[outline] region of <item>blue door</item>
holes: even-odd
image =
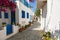
[[[12,25],[10,24],[8,24],[6,28],[6,35],[8,35],[12,33],[13,32]]]

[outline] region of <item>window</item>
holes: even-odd
[[[4,18],[8,18],[8,13],[6,11],[4,14]]]
[[[2,15],[0,10],[0,18],[2,18]]]
[[[27,13],[27,18],[29,18],[29,13]]]
[[[22,10],[22,18],[25,18],[25,11]]]

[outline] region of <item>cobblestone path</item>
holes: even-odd
[[[40,30],[34,30],[34,28],[37,28],[41,25],[37,22],[35,23],[30,27],[22,32],[20,32],[13,36],[7,39],[8,40],[42,40],[41,37]]]

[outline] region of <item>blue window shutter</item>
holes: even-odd
[[[27,13],[27,18],[29,18],[29,13]]]
[[[8,13],[5,12],[4,14],[4,18],[8,18]]]
[[[0,10],[0,18],[2,18],[2,15]]]
[[[22,10],[22,18],[25,18],[25,11]]]

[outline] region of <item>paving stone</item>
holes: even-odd
[[[7,39],[8,40],[42,40],[41,36],[40,31],[36,30],[33,30],[31,29],[36,28],[41,25],[37,22],[35,23],[30,27],[24,31],[16,34],[16,35],[13,36]]]

